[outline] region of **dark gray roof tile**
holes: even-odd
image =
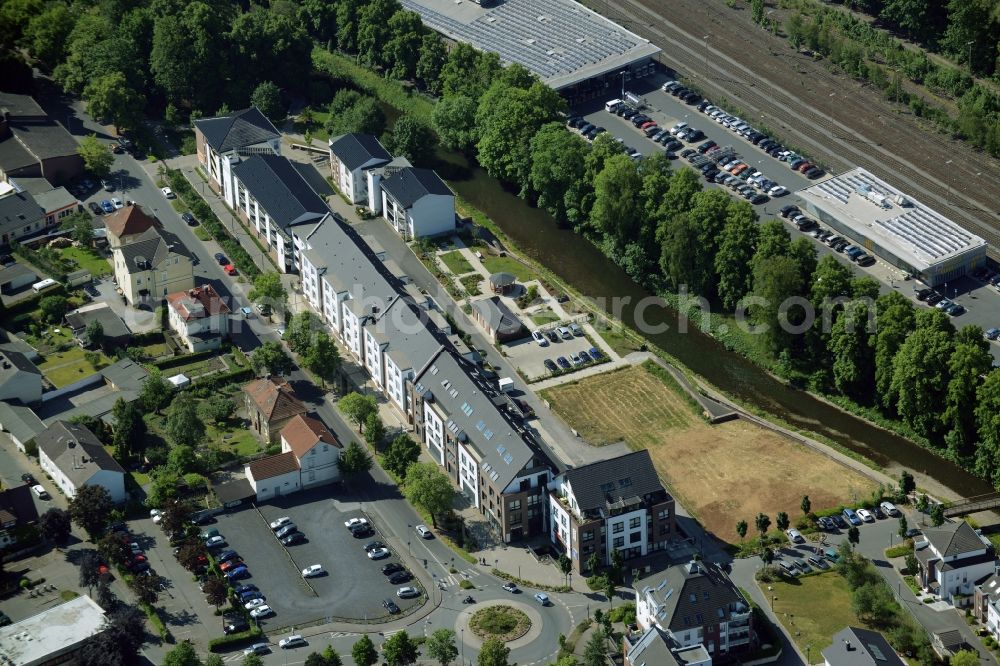
[[[378,166],[388,162],[393,158],[374,135],[352,133],[338,136],[329,140],[330,152],[337,157],[348,169],[352,171],[365,166]]]
[[[596,462],[565,471],[565,475],[582,513],[606,508],[610,504],[633,498],[643,499],[646,495],[665,493],[664,488],[658,477],[650,456],[647,450],[640,450],[614,458]]]
[[[398,171],[390,177],[382,182],[383,189],[401,206],[405,209],[409,209],[421,198],[428,195],[443,195],[452,196],[453,194],[444,182],[433,170],[407,167]]]
[[[316,223],[331,212],[325,203],[315,192],[287,158],[275,155],[254,155],[233,167],[233,173],[267,213],[286,232],[289,227],[310,222]]]
[[[196,120],[195,127],[201,131],[209,145],[219,153],[225,153],[238,150],[244,147],[261,143],[280,137],[280,135],[272,123],[254,106],[233,113],[227,116]]]

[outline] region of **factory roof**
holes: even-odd
[[[966,230],[942,215],[905,194],[862,168],[858,167],[849,171],[801,190],[798,194],[805,202],[823,211],[914,268],[922,271],[972,250],[981,249],[985,251],[986,241]]]

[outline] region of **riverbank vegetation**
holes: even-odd
[[[866,476],[780,434],[740,419],[712,426],[700,417],[700,410],[672,378],[650,361],[643,365],[616,370],[545,390],[542,394],[560,416],[586,440],[599,446],[625,441],[631,449],[647,449],[660,476],[665,480],[673,494],[711,533],[728,542],[735,543],[734,516],[776,515],[781,512],[800,517],[802,497],[807,494],[816,509],[849,505],[872,496],[877,484]],[[753,479],[754,493],[745,492],[747,479]]]

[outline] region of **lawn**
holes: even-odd
[[[485,256],[482,263],[491,274],[499,272],[506,272],[514,275],[518,281],[523,282],[534,280],[538,278],[537,274],[530,268],[510,257]]]
[[[529,316],[535,325],[540,326],[558,321],[561,319],[551,308],[546,307],[535,312]]]
[[[158,358],[162,356],[166,356],[169,354],[170,350],[166,343],[152,343],[141,346],[147,356],[151,358]]]
[[[233,428],[219,429],[215,424],[208,424],[206,434],[206,441],[213,447],[233,452],[238,457],[250,456],[257,453],[261,450],[259,441],[253,435],[251,431],[240,428]]]
[[[98,370],[110,364],[108,357],[99,353],[100,360],[96,368],[86,360],[84,350],[78,347],[62,352],[55,352],[45,355],[44,362],[39,365],[39,369],[50,382],[57,388],[61,388],[93,374]]]
[[[741,419],[711,426],[696,413],[687,395],[641,366],[633,366],[573,382],[541,392],[558,414],[588,442],[597,446],[624,441],[633,449],[648,449],[658,472],[678,500],[716,536],[727,541],[736,542],[735,523],[742,518],[751,523],[760,511],[772,517],[782,510],[793,516],[800,515],[801,496],[808,494],[815,509],[834,507],[869,495],[876,485],[872,480],[797,442]]]
[[[620,356],[625,356],[632,352],[639,350],[640,344],[635,341],[635,339],[627,335],[621,328],[613,327],[596,327],[597,332],[613,350]]]
[[[788,582],[775,582],[768,584],[774,590],[763,589],[764,596],[775,596],[774,613],[803,653],[810,645],[810,653],[814,658],[819,656],[820,651],[830,646],[834,635],[846,626],[865,626],[852,611],[851,593],[846,580],[834,571],[795,579]]]
[[[107,259],[103,258],[95,250],[84,248],[68,247],[59,250],[63,257],[71,260],[76,263],[79,268],[87,270],[95,277],[111,274],[111,267]]]
[[[471,296],[479,295],[482,293],[479,285],[483,278],[477,273],[460,277],[460,282],[469,294]]]
[[[453,274],[457,275],[461,275],[474,271],[473,267],[463,255],[460,251],[457,250],[439,255],[442,261]]]
[[[193,380],[199,376],[213,372],[225,370],[225,364],[218,356],[197,361],[188,364],[171,368],[163,373],[168,376],[180,374],[184,374]]]

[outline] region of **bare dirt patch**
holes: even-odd
[[[713,426],[701,419],[680,392],[639,365],[569,383],[543,392],[556,411],[591,444],[603,445],[624,440],[634,449],[648,449],[659,474],[679,501],[720,539],[736,541],[735,523],[742,518],[751,524],[759,511],[772,517],[781,510],[798,517],[802,495],[809,495],[814,509],[832,507],[869,496],[876,482],[820,453],[779,434],[741,420]]]

